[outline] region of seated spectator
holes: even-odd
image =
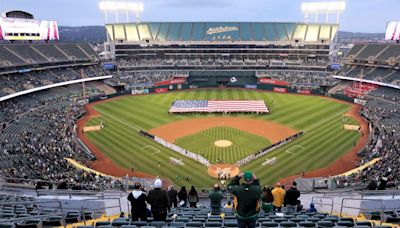
[[[233,213],[234,207],[233,209],[233,205],[232,205],[230,200],[226,203],[228,204],[225,204],[223,208],[223,212],[226,214],[227,213]]]
[[[306,212],[317,212],[317,208],[316,210],[314,203],[311,202],[310,204],[310,208],[306,210],[308,211]]]

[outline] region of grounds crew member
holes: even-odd
[[[256,223],[258,215],[260,208],[259,202],[262,190],[259,181],[256,176],[250,171],[246,171],[243,173],[241,173],[234,177],[228,185],[228,189],[234,196],[234,205],[236,209],[236,214],[239,228],[252,228],[256,227]],[[243,182],[241,185],[239,180],[243,178]]]

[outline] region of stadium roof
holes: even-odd
[[[111,41],[136,42],[148,42],[152,41],[157,42],[171,42],[178,41],[182,42],[211,41],[232,41],[255,42],[259,41],[268,42],[283,42],[281,41],[293,42],[297,41],[302,42],[316,42],[325,41],[329,42],[333,40],[338,29],[338,25],[334,24],[316,24],[294,23],[268,22],[143,22],[145,23],[110,24],[106,25],[108,35]]]

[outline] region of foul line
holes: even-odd
[[[111,114],[102,113],[100,112],[102,115],[107,116],[125,125],[126,126],[131,128],[137,131],[138,131],[142,130],[137,126],[131,124],[127,121],[126,120],[122,120],[119,118],[118,118]],[[94,109],[97,111],[99,110]]]

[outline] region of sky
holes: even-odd
[[[144,11],[141,16],[141,21],[250,21],[279,22],[304,22],[301,10],[301,5],[302,1],[311,2],[316,0],[141,0],[144,4]],[[105,21],[103,12],[98,9],[98,4],[100,0],[0,0],[0,12],[11,10],[23,10],[32,13],[37,19],[44,20],[57,20],[60,26],[75,26],[104,25]],[[359,32],[377,32],[384,33],[387,21],[400,21],[400,0],[346,0],[347,7],[340,20],[340,30],[344,31]],[[109,18],[115,18],[114,15],[109,14]],[[121,13],[121,17],[125,18],[125,14]],[[134,21],[134,16],[132,15],[130,20]]]

